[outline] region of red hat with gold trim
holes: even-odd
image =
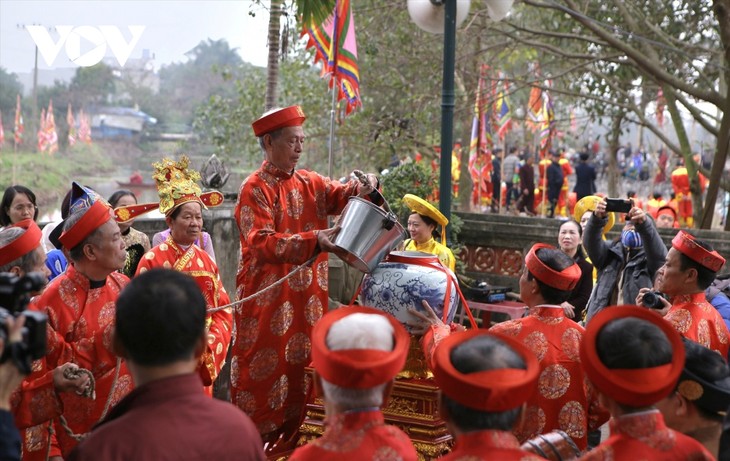
[[[483,330],[467,330],[453,333],[444,339],[437,347],[434,354],[434,378],[444,394],[464,406],[481,411],[500,412],[517,408],[529,399],[536,391],[540,368],[536,355],[523,344],[511,337]],[[451,362],[451,353],[458,346],[480,336],[489,336],[503,342],[521,356],[526,365],[526,369],[512,368],[504,368],[465,373],[458,371]]]
[[[525,264],[530,273],[541,282],[551,287],[564,291],[574,289],[581,277],[581,271],[579,266],[575,263],[561,271],[557,271],[551,268],[541,261],[536,254],[538,250],[543,249],[559,250],[549,244],[537,243],[530,250],[525,259]]]
[[[694,261],[706,268],[714,272],[718,272],[725,263],[725,259],[716,251],[709,251],[698,244],[695,237],[681,229],[672,241],[672,247]]]
[[[315,324],[312,334],[312,362],[317,373],[330,383],[341,387],[355,389],[368,389],[390,381],[402,370],[405,363],[410,343],[410,336],[400,322],[393,317],[383,312],[370,307],[360,306],[347,306],[329,312],[325,315]],[[355,313],[372,314],[386,318],[393,328],[394,334],[394,343],[392,351],[372,349],[354,349],[330,350],[327,344],[327,336],[333,324],[347,316]]]
[[[42,232],[36,223],[31,219],[25,219],[11,226],[8,226],[5,230],[13,228],[20,228],[26,230],[21,235],[4,246],[0,246],[0,266],[3,266],[25,255],[34,250],[41,244]]]
[[[156,182],[160,202],[137,204],[119,207],[114,210],[116,222],[122,223],[127,222],[147,213],[157,209],[166,216],[170,215],[174,210],[185,203],[194,202],[200,203],[203,209],[216,207],[222,204],[224,200],[224,195],[217,191],[203,192],[196,182],[200,180],[200,175],[196,170],[189,168],[189,158],[184,154],[178,162],[164,157],[161,162],[152,163],[155,170],[153,178]]]
[[[672,325],[655,312],[638,306],[625,305],[623,306],[609,306],[594,316],[587,326],[580,347],[581,362],[587,376],[597,389],[620,404],[636,407],[642,407],[652,405],[666,397],[672,392],[683,370],[685,358],[684,345],[680,335]],[[641,319],[655,325],[664,333],[673,350],[672,359],[670,363],[652,367],[633,369],[609,369],[601,360],[597,350],[597,338],[603,328],[610,322],[628,317]]]
[[[296,105],[280,109],[276,109],[265,114],[251,124],[256,137],[260,137],[277,129],[292,126],[301,126],[306,119],[306,117],[300,106]]]

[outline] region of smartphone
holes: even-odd
[[[633,201],[629,199],[611,198],[606,198],[606,211],[611,212],[628,213],[633,206]]]

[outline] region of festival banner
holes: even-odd
[[[45,152],[48,148],[48,142],[46,134],[46,119],[47,121],[46,113],[46,109],[43,107],[40,116],[39,124],[39,128],[37,132],[37,144],[39,152]]]
[[[66,119],[68,126],[68,139],[69,147],[73,147],[75,145],[77,138],[77,133],[76,126],[71,106],[70,102],[67,107],[67,114]]]
[[[52,155],[53,154],[58,151],[58,138],[55,125],[55,118],[53,110],[52,100],[50,100],[48,109],[46,113],[46,127],[45,125],[46,140],[48,144],[48,153]]]
[[[22,142],[24,130],[24,125],[20,101],[20,96],[18,93],[16,100],[16,108],[14,126],[14,143],[16,149]]]
[[[337,0],[333,14],[323,24],[306,27],[304,32],[310,37],[306,48],[315,47],[315,64],[321,61],[323,65],[322,74],[330,77],[330,88],[336,84],[338,91],[337,100],[346,99],[346,113],[348,114],[357,107],[362,105],[359,90],[359,70],[357,62],[357,49],[355,33],[355,26],[350,6],[350,0]]]

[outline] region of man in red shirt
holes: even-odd
[[[714,459],[699,442],[666,426],[662,414],[653,406],[673,391],[683,369],[685,353],[680,335],[656,313],[648,309],[635,306],[613,306],[598,313],[588,324],[580,350],[580,359],[588,378],[600,393],[601,402],[610,412],[612,416],[610,437],[593,450],[583,455],[580,460],[596,461],[632,459],[661,460],[710,460]]]
[[[439,411],[456,440],[454,449],[441,460],[475,460],[536,461],[544,459],[524,451],[513,433],[520,424],[525,402],[537,389],[540,368],[535,356],[527,347],[514,339],[482,330],[472,330],[455,333],[444,339],[437,347],[434,356],[434,378],[442,392]]]
[[[566,432],[581,450],[586,448],[588,432],[595,430],[608,420],[608,414],[598,403],[596,394],[591,386],[586,384],[578,355],[578,351],[584,330],[580,325],[565,317],[561,303],[566,301],[581,277],[581,271],[578,265],[562,251],[546,244],[535,244],[525,258],[525,266],[520,279],[520,296],[530,309],[529,315],[523,318],[497,324],[489,330],[511,336],[527,346],[537,356],[541,374],[537,392],[527,400],[525,424],[514,433],[522,443],[541,434],[559,430]]]
[[[272,285],[315,256],[314,262],[302,268],[292,277],[263,294],[246,300],[233,312],[234,328],[231,365],[231,400],[252,417],[265,442],[276,442],[282,434],[282,441],[290,440],[299,427],[305,404],[304,368],[309,364],[310,338],[313,325],[320,319],[328,304],[327,281],[328,277],[327,252],[341,251],[333,244],[338,228],[328,228],[327,216],[340,214],[351,196],[366,196],[372,193],[378,182],[374,175],[368,175],[369,186],[353,180],[344,185],[311,171],[296,168],[304,149],[305,135],[302,126],[306,118],[299,105],[273,110],[256,120],[252,126],[266,157],[261,167],[242,183],[234,213],[240,236],[241,252],[236,280],[238,300],[249,297]]]
[[[399,459],[405,461],[414,461],[418,458],[415,450],[407,435],[395,426],[386,425],[380,408],[385,404],[394,379],[404,366],[410,342],[408,333],[396,319],[372,308],[351,306],[340,308],[327,314],[315,325],[312,336],[312,359],[315,370],[315,386],[322,390],[325,404],[326,422],[324,434],[307,445],[296,450],[289,459],[293,461],[339,461],[344,458],[357,459]]]
[[[727,359],[730,346],[730,334],[720,314],[707,300],[704,291],[709,287],[726,260],[707,243],[680,229],[672,242],[672,247],[667,254],[664,264],[657,272],[654,288],[670,297],[672,303],[660,297],[666,311],[665,319],[670,322],[681,335],[717,352]],[[637,297],[636,303],[644,306],[644,297],[650,289],[642,288]]]

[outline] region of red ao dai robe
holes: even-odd
[[[286,421],[294,421],[302,415],[307,389],[304,368],[310,363],[311,330],[328,304],[328,266],[326,253],[321,253],[312,264],[264,294],[240,305],[234,314],[234,334],[231,370],[232,402],[250,415],[262,434],[274,432]],[[305,170],[284,172],[267,161],[242,183],[235,211],[235,218],[240,231],[241,251],[237,276],[237,299],[243,299],[277,282],[314,255],[317,248],[317,231],[328,228],[327,216],[341,214],[349,198],[358,193],[358,184],[353,181],[343,184]]]

